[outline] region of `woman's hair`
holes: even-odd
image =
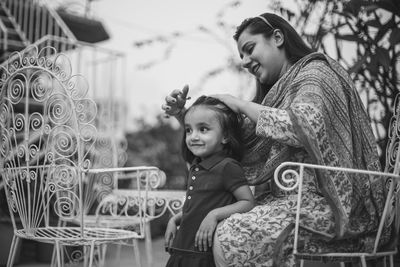
[[[284,37],[284,41],[283,46],[290,64],[293,64],[303,57],[313,52],[313,51],[304,41],[292,26],[284,19],[277,15],[270,13],[265,13],[257,17],[249,18],[244,20],[237,28],[233,38],[237,41],[244,30],[247,29],[250,34],[262,34],[266,38],[270,38],[272,35],[275,29],[279,29],[282,33]],[[257,82],[256,95],[252,102],[261,103],[264,97],[271,87],[272,85],[261,84],[258,80]],[[266,21],[261,18],[262,16]]]
[[[183,118],[185,118],[188,112],[193,108],[201,106],[205,107],[211,110],[215,111],[216,116],[221,126],[223,134],[227,137],[228,141],[224,146],[224,149],[229,157],[231,157],[239,161],[242,159],[244,150],[243,150],[242,127],[242,119],[241,115],[236,113],[221,101],[215,98],[202,95],[192,105],[192,106],[185,111]],[[182,156],[186,162],[190,163],[194,160],[195,156],[188,148],[186,144],[186,132],[184,128],[182,144]]]

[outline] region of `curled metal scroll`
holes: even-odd
[[[73,74],[70,60],[65,54],[59,53],[52,47],[45,47],[40,50],[35,46],[30,46],[22,52],[12,53],[5,65],[0,67],[0,168],[4,168],[3,176],[10,206],[15,215],[21,215],[22,224],[34,228],[49,222],[49,216],[54,213],[60,217],[72,217],[82,213],[82,205],[78,205],[81,187],[79,186],[82,169],[87,169],[91,166],[90,157],[91,149],[96,141],[97,131],[93,125],[97,110],[95,102],[87,97],[88,84],[83,76]],[[26,214],[32,215],[30,219]]]
[[[282,164],[275,172],[274,180],[277,186],[281,189],[286,191],[290,191],[295,189],[298,187],[300,179],[300,174],[295,170],[291,169],[287,169],[283,171],[282,171],[281,175],[278,175],[279,171],[280,171],[280,167],[284,167],[283,166]]]

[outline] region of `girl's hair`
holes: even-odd
[[[257,17],[245,19],[237,28],[233,37],[237,43],[239,37],[246,28],[250,34],[262,34],[266,38],[270,38],[272,35],[275,29],[279,29],[282,33],[284,37],[284,41],[283,46],[290,63],[293,64],[303,57],[313,52],[313,51],[304,41],[292,26],[284,19],[277,15],[270,13],[264,13]],[[257,80],[256,95],[252,102],[261,103],[266,94],[273,85],[262,84]],[[264,17],[264,20],[260,17]]]
[[[192,108],[202,106],[215,111],[216,116],[222,128],[223,134],[228,138],[228,142],[224,145],[224,149],[229,157],[231,157],[239,161],[242,159],[244,150],[243,149],[242,126],[242,119],[241,115],[237,114],[231,109],[221,101],[215,98],[202,95],[192,105],[192,106],[185,111],[183,118],[185,118],[187,114]],[[195,156],[188,148],[186,144],[186,132],[184,128],[182,144],[182,156],[186,162],[190,163],[194,160]]]

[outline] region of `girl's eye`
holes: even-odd
[[[191,129],[190,128],[186,128],[185,131],[186,135],[187,134],[191,133]]]
[[[204,127],[201,127],[200,129],[201,133],[202,131],[203,133],[208,131],[208,128]]]

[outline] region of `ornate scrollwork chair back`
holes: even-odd
[[[396,95],[394,103],[393,115],[390,122],[388,132],[388,142],[386,152],[386,163],[384,171],[386,173],[391,173],[397,176],[397,178],[389,177],[386,182],[387,196],[387,203],[386,203],[381,227],[391,225],[393,226],[391,235],[393,238],[391,246],[396,247],[399,241],[400,223],[400,149],[400,93]]]
[[[7,266],[12,266],[18,241],[22,238],[55,244],[57,263],[61,267],[64,246],[89,246],[91,250],[82,250],[72,254],[75,261],[85,258],[84,251],[90,251],[89,265],[92,264],[94,246],[103,243],[137,238],[138,234],[131,231],[85,227],[84,218],[84,182],[91,169],[90,155],[96,140],[96,128],[93,124],[96,114],[96,103],[87,97],[88,86],[84,77],[72,74],[72,69],[68,57],[51,47],[46,47],[38,51],[37,46],[31,46],[22,52],[11,55],[8,63],[0,67],[0,171],[5,183],[6,194],[14,230],[14,237]],[[59,226],[59,221],[72,221],[79,220],[81,226]],[[97,173],[122,171],[110,169],[97,171]]]
[[[386,160],[384,172],[374,172],[366,170],[361,170],[337,167],[331,167],[312,164],[289,162],[282,163],[275,171],[274,178],[275,182],[280,189],[287,191],[296,190],[297,194],[297,198],[296,219],[294,233],[294,246],[293,253],[300,262],[301,267],[304,265],[304,260],[319,261],[327,262],[332,261],[340,262],[341,266],[345,266],[345,263],[361,263],[361,266],[366,267],[369,259],[377,260],[382,259],[385,267],[388,261],[390,266],[394,267],[394,256],[398,253],[397,249],[398,243],[400,223],[400,118],[400,94],[398,94],[393,102],[393,115],[390,122],[388,132],[388,143],[386,149]],[[341,251],[326,253],[312,253],[304,252],[299,249],[301,234],[301,209],[303,178],[307,169],[312,171],[323,170],[333,173],[338,172],[353,174],[363,175],[375,181],[379,180],[385,184],[385,201],[383,211],[380,217],[378,229],[374,241],[373,249],[367,251],[345,252]]]

